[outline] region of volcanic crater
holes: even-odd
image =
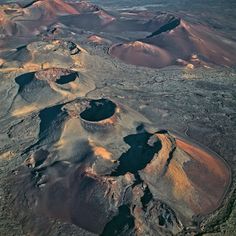
[[[145,120],[138,119],[130,108],[125,108],[108,99],[102,98],[96,100],[87,99],[78,99],[62,107],[57,111],[65,112],[66,117],[57,121],[62,116],[56,115],[53,119],[44,129],[51,130],[50,126],[57,124],[58,135],[47,132],[50,143],[45,143],[45,137],[35,145],[36,152],[29,150],[28,159],[12,173],[16,173],[9,178],[12,182],[22,183],[13,188],[13,196],[15,191],[25,193],[27,198],[32,195],[35,201],[30,203],[30,209],[34,209],[34,217],[39,217],[43,214],[50,218],[57,219],[73,223],[84,229],[96,234],[107,235],[120,235],[116,232],[128,233],[142,230],[141,235],[151,231],[148,226],[144,226],[147,219],[146,211],[159,221],[155,228],[167,233],[182,232],[183,226],[191,226],[193,218],[201,217],[206,215],[218,208],[231,182],[229,167],[219,158],[194,145],[176,137],[166,131],[148,132],[150,125],[145,125]],[[119,106],[119,118],[115,122],[119,128],[110,129],[114,121]],[[104,134],[102,126],[109,126],[109,132]],[[21,196],[16,199],[16,205],[20,206]],[[124,124],[128,118],[131,122],[129,127]],[[163,215],[166,210],[170,216],[167,218]],[[165,202],[164,211],[160,201]],[[151,206],[155,207],[155,211],[151,210]],[[30,186],[23,184],[30,182]],[[128,220],[122,222],[123,217]],[[21,190],[16,187],[21,185]],[[201,178],[197,177],[201,172]],[[137,127],[138,122],[142,124]],[[16,207],[20,211],[21,207]]]
[[[85,110],[80,113],[80,118],[83,126],[87,128],[89,131],[90,127],[92,129],[108,129],[115,125],[119,111],[119,109],[116,104],[111,101],[112,100],[104,99],[101,99],[97,100],[92,100],[90,101],[88,106]]]
[[[2,169],[8,173],[4,177],[4,198],[8,204],[2,208],[14,221],[19,223],[24,235],[60,235],[63,227],[64,235],[174,235],[201,234],[204,230],[205,222],[216,214],[223,205],[232,183],[231,169],[223,158],[204,146],[190,140],[187,134],[196,131],[202,141],[214,147],[202,134],[202,130],[212,139],[220,133],[221,139],[214,142],[223,149],[234,150],[232,146],[224,146],[226,137],[233,139],[233,132],[229,126],[234,120],[234,86],[224,85],[206,81],[205,69],[219,67],[223,70],[222,77],[233,75],[236,59],[236,43],[218,31],[183,14],[156,11],[123,9],[116,11],[105,10],[87,1],[65,1],[61,0],[29,1],[25,3],[0,4],[0,72],[3,77],[1,81],[0,92],[4,101],[1,108],[0,126],[1,136],[0,163],[4,160]],[[202,81],[185,80],[182,75],[199,66]],[[216,131],[212,129],[214,120],[218,122]],[[179,126],[183,136],[174,132]],[[168,66],[172,66],[173,73],[167,73]],[[227,127],[232,137],[224,133]],[[224,70],[230,67],[230,72]],[[208,122],[208,127],[202,127]]]

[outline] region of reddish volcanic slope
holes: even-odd
[[[92,35],[88,37],[88,41],[89,41],[96,44],[110,44],[111,42],[112,41],[103,38],[97,35]]]
[[[230,67],[235,66],[236,56],[236,47],[234,43],[208,27],[200,24],[194,24],[187,22],[172,14],[159,12],[153,13],[146,11],[125,11],[114,15],[93,4],[84,1],[78,2],[69,2],[61,0],[47,0],[43,1],[36,1],[25,7],[16,4],[12,6],[7,5],[3,5],[0,11],[0,32],[3,39],[0,38],[0,47],[6,47],[6,38],[9,38],[8,43],[15,40],[12,36],[18,37],[18,45],[23,36],[27,41],[43,32],[48,32],[53,24],[61,24],[65,26],[69,29],[82,30],[90,34],[91,38],[88,35],[88,40],[95,41],[100,44],[99,40],[91,36],[97,34],[104,33],[109,36],[109,40],[114,39],[113,44],[109,51],[110,55],[118,58],[126,63],[131,64],[156,68],[160,68],[171,65],[178,64],[198,66],[199,65],[212,65],[212,64]],[[108,41],[104,38],[102,44]]]
[[[28,4],[22,5],[18,3],[0,5],[0,70],[2,77],[0,93],[3,97],[1,117],[1,141],[5,152],[0,151],[0,159],[13,159],[6,163],[6,171],[12,170],[4,178],[8,206],[4,208],[28,235],[88,235],[93,234],[105,236],[120,235],[194,235],[200,233],[205,224],[204,220],[221,206],[231,184],[231,171],[227,164],[219,156],[204,148],[179,138],[165,130],[158,130],[158,124],[173,127],[181,123],[179,130],[183,130],[187,124],[186,133],[194,133],[200,127],[199,136],[203,134],[211,128],[212,121],[222,112],[222,117],[232,121],[231,107],[224,103],[232,103],[231,90],[213,81],[192,81],[182,84],[182,70],[166,70],[156,77],[156,71],[148,70],[139,70],[112,60],[112,56],[128,64],[156,68],[161,68],[178,64],[187,65],[187,67],[216,65],[234,67],[236,61],[235,44],[210,28],[200,24],[187,22],[170,13],[139,11],[108,12],[86,1],[60,0],[33,0]],[[74,233],[69,229],[65,232],[60,231],[63,225],[76,227],[81,233]],[[211,137],[215,137],[214,132],[220,133],[216,123],[212,128]],[[54,226],[59,228],[60,233],[48,233]],[[203,101],[211,101],[211,106],[201,107]],[[179,77],[174,82],[165,78]],[[208,117],[215,107],[214,117]],[[217,136],[217,148],[221,137]],[[135,83],[129,78],[138,78]],[[87,50],[79,46],[80,42]],[[215,99],[210,99],[219,92]],[[194,86],[198,89],[192,93]],[[133,106],[141,112],[134,111]]]
[[[122,60],[127,63],[137,65],[148,66],[156,68],[160,68],[168,65],[172,65],[181,60],[186,61],[194,65],[198,65],[202,63],[208,64],[209,63],[217,65],[229,66],[235,66],[236,54],[231,52],[236,51],[236,47],[231,42],[227,42],[224,38],[205,26],[192,24],[182,21],[181,23],[170,30],[164,31],[160,30],[143,39],[139,40],[139,43],[134,42],[130,42],[122,44],[113,45],[110,49],[110,54]],[[165,29],[164,25],[162,29]]]
[[[156,46],[138,41],[137,41],[129,43],[115,45],[110,48],[110,52],[113,56],[117,57],[125,62],[129,64],[132,64],[140,66],[155,67],[161,68],[170,65],[173,61],[173,60],[171,56],[168,52],[157,46]]]
[[[0,31],[7,36],[8,35],[22,36],[23,35],[35,33],[40,27],[44,25],[48,25],[55,21],[56,16],[60,15],[71,14],[79,14],[78,10],[69,4],[61,0],[49,1],[51,0],[46,0],[44,1],[38,1],[34,3],[28,7],[24,8],[18,5],[14,5],[14,8],[10,8],[8,5],[4,5],[0,10],[0,23],[1,21]]]
[[[164,199],[171,207],[179,212],[186,212],[183,221],[188,220],[194,215],[205,215],[210,213],[220,205],[226,191],[231,181],[230,171],[227,165],[220,159],[216,156],[209,153],[198,147],[178,138],[174,140],[170,135],[156,133],[149,140],[150,143],[157,139],[161,140],[162,148],[154,157],[147,167],[140,171],[141,178],[146,182],[150,190],[157,199]]]
[[[222,160],[215,156],[210,154],[203,150],[185,141],[176,138],[176,143],[177,147],[181,149],[186,153],[192,157],[192,162],[187,162],[183,168],[186,174],[195,187],[199,193],[199,198],[205,199],[204,200],[192,203],[191,201],[190,205],[195,206],[195,212],[199,214],[202,213],[208,214],[212,208],[216,208],[219,206],[222,199],[224,197],[225,191],[229,185],[231,176],[230,177],[230,172],[228,167]],[[207,180],[208,185],[204,184]]]
[[[98,29],[112,22],[115,18],[97,6],[93,4],[83,1],[74,3],[61,0],[56,0],[54,1],[48,0],[40,1],[34,1],[30,4],[24,7],[17,2],[11,5],[7,4],[1,5],[0,12],[0,48],[5,49],[14,44],[17,47],[23,43],[26,43],[31,41],[37,36],[44,32],[47,32],[53,24],[65,24],[69,26],[74,25],[78,28],[82,28],[86,30],[93,29]]]

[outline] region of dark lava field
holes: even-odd
[[[0,216],[0,236],[93,236],[166,236],[177,235],[236,236],[236,20],[236,1],[196,0],[142,0],[138,1],[124,0],[95,0],[87,1],[65,0],[0,0]]]

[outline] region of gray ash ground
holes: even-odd
[[[220,155],[230,166],[232,173],[232,184],[221,207],[204,219],[201,226],[203,235],[236,235],[236,147],[235,143],[236,137],[236,68],[227,68],[214,66],[210,68],[196,68],[192,70],[176,66],[172,66],[161,69],[153,69],[128,65],[108,55],[108,46],[95,44],[87,41],[90,32],[76,32],[72,35],[68,36],[70,29],[66,28],[57,37],[75,42],[88,51],[91,56],[86,62],[86,69],[83,74],[94,81],[96,87],[86,94],[86,98],[96,99],[101,98],[109,98],[127,106],[142,114],[149,119],[158,130],[167,130],[210,149]],[[0,116],[0,235],[25,235],[33,226],[38,225],[38,229],[42,229],[40,224],[45,225],[47,220],[43,218],[33,220],[34,214],[25,216],[23,211],[12,213],[13,202],[11,189],[7,182],[8,175],[25,161],[27,155],[27,151],[36,149],[37,145],[43,145],[58,139],[61,133],[60,123],[66,120],[65,114],[60,112],[61,107],[70,101],[58,101],[58,95],[51,95],[57,102],[52,106],[46,107],[25,116],[12,116],[12,108],[17,95],[23,93],[23,99],[30,102],[30,98],[37,98],[38,86],[30,88],[35,93],[32,97],[25,90],[32,79],[32,73],[22,75],[17,71],[0,71],[0,95],[1,99]],[[119,207],[119,211],[105,227],[102,235],[133,235],[132,228],[135,223],[129,208],[126,204]],[[48,226],[47,231],[34,233],[38,235],[96,235],[72,224],[53,219]],[[201,20],[206,20],[216,28],[235,39],[235,26],[230,22],[226,29],[222,28],[227,20],[218,14],[222,1],[217,1],[216,15],[211,11],[213,16],[210,20],[206,16]],[[125,166],[119,174],[119,167],[113,172],[114,176],[124,175],[128,171],[135,174],[139,169],[143,169],[150,160],[149,159],[135,167],[132,162],[132,157],[141,151],[135,149],[126,137],[125,141],[130,149],[122,155],[131,157],[129,166]],[[159,224],[165,224],[171,211],[166,205],[160,202],[159,207],[163,214],[159,216]],[[143,206],[152,203],[149,189],[145,188],[145,195],[142,199]],[[75,80],[73,73],[70,77],[61,77],[57,82],[62,85]],[[186,11],[182,5],[171,2],[167,6],[176,5],[172,10],[177,8],[179,12]],[[202,1],[198,1],[191,9],[192,13],[198,12]],[[41,95],[45,97],[49,88],[46,82],[38,81],[46,92]],[[104,1],[104,5],[108,3],[105,7],[112,8],[111,1]],[[119,5],[115,2],[116,8],[124,8],[128,3]],[[158,143],[148,156],[159,149]],[[23,205],[27,211],[28,203],[25,198]],[[9,63],[17,64],[21,57],[16,56],[17,60]],[[162,10],[166,7],[165,3],[161,2]],[[149,134],[145,134],[144,140],[149,139]],[[185,229],[184,236],[192,229]],[[92,121],[97,120],[102,117],[93,117]],[[172,213],[172,221],[177,221]],[[200,20],[197,16],[190,19]],[[229,14],[229,19],[233,18],[233,14]],[[85,114],[84,117],[91,116],[91,114]],[[46,60],[51,61],[50,55]],[[66,58],[62,63],[67,64]],[[24,5],[31,1],[24,1]],[[134,139],[138,142],[138,136]],[[149,221],[155,222],[154,218]],[[139,7],[143,6],[138,2]],[[123,231],[126,226],[127,231]]]

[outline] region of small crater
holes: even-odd
[[[66,84],[75,80],[77,76],[77,73],[75,72],[73,73],[72,73],[68,75],[61,75],[59,79],[56,80],[56,83],[61,85]]]
[[[79,76],[77,72],[68,69],[60,68],[48,68],[50,69],[46,69],[38,71],[35,74],[35,78],[38,80],[44,80],[50,82],[54,82],[61,85],[74,81]]]
[[[83,120],[91,122],[97,122],[110,118],[115,114],[116,108],[116,104],[109,100],[105,99],[101,99],[97,100],[94,100],[90,101],[89,105],[90,106],[86,109],[81,113],[80,112],[80,116]]]

